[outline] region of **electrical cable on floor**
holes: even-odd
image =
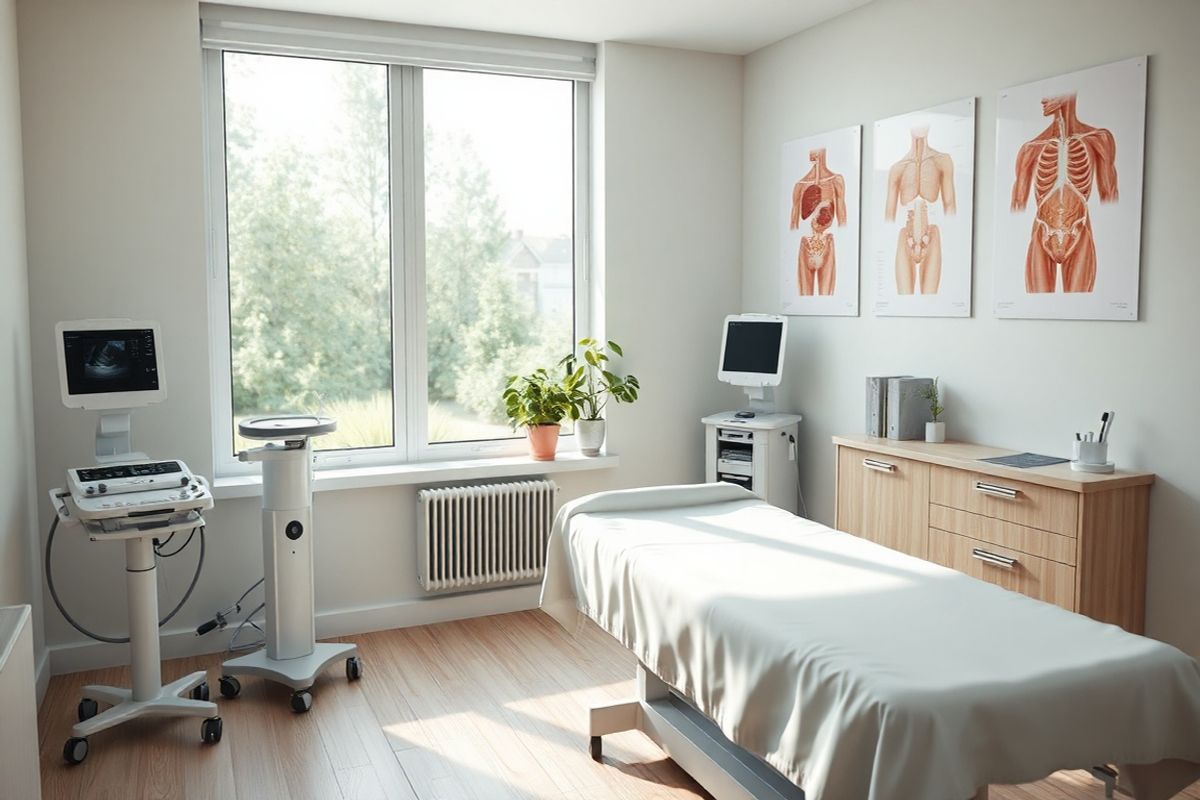
[[[73,618],[65,608],[57,592],[53,577],[52,556],[54,541],[60,518],[55,514],[49,531],[45,551],[45,572],[48,590],[54,603],[67,622],[78,631],[88,637],[101,642],[115,644],[123,644],[131,642],[129,637],[115,637],[102,635],[89,630]],[[177,605],[157,624],[160,628],[169,622],[180,610],[190,597],[198,582],[205,558],[206,547],[204,526],[200,526],[200,550],[196,568],[189,586]]]
[[[259,625],[252,620],[254,615],[265,609],[265,601],[258,605],[255,609],[248,613],[234,631],[227,648],[228,652],[238,652],[257,648],[265,644],[265,633]],[[238,644],[238,639],[247,624],[263,635],[258,640]]]

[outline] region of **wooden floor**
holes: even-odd
[[[143,720],[92,737],[90,756],[81,766],[68,767],[61,757],[83,683],[129,684],[128,669],[108,669],[53,678],[40,714],[41,755],[45,799],[207,798],[233,800],[386,798],[390,800],[505,800],[509,798],[552,798],[558,800],[659,800],[709,797],[644,737],[633,732],[605,737],[604,764],[593,763],[586,754],[586,708],[632,696],[634,657],[592,625],[574,640],[538,611],[357,636],[366,674],[360,683],[348,683],[341,669],[332,669],[316,683],[314,710],[299,716],[287,708],[288,690],[246,678],[239,699],[218,701],[224,722],[224,741],[212,746],[199,743],[199,719]],[[1064,772],[1038,784],[993,789],[992,798],[1027,800],[1103,798],[1102,786],[1084,773]],[[220,655],[165,662],[165,681],[207,667],[214,682],[219,673]]]

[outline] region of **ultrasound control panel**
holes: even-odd
[[[68,481],[72,493],[79,497],[93,497],[97,496],[185,487],[194,482],[194,476],[183,462],[175,460],[114,464],[68,470]]]

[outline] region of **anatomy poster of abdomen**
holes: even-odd
[[[994,244],[995,312],[998,317],[1057,319],[1137,320],[1147,67],[1147,57],[1138,57],[1007,89],[1000,93],[997,122],[997,153]]]
[[[975,98],[970,98],[877,121],[874,126],[872,192],[869,215],[871,269],[874,277],[875,313],[881,316],[916,316],[965,317],[971,314]]]
[[[788,142],[783,145],[780,197],[781,263],[780,269],[782,313],[792,315],[821,315],[854,316],[858,314],[861,144],[861,126],[853,126]]]

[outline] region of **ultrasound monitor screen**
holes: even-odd
[[[62,333],[68,392],[72,395],[156,391],[160,388],[154,331],[150,329],[125,329],[121,330],[67,330]]]
[[[726,372],[761,373],[772,375],[777,372],[782,338],[783,322],[756,322],[733,320],[728,323],[722,365],[722,370]]]

